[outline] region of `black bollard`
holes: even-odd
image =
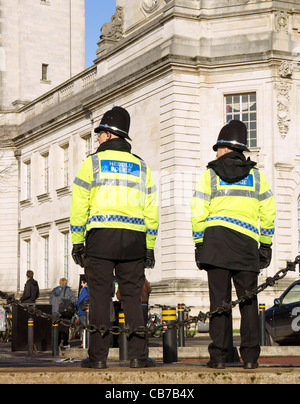
[[[163,363],[172,363],[178,361],[177,346],[177,330],[175,326],[167,329],[163,334]],[[176,307],[164,307],[162,310],[162,321],[167,325],[171,325],[176,323]]]
[[[32,355],[33,354],[34,346],[34,321],[32,317],[29,317],[28,320],[28,355]]]
[[[181,325],[178,332],[178,346],[181,347],[185,347],[185,340],[184,329],[184,325]],[[183,320],[184,322],[184,315],[185,305],[183,304],[178,304],[178,321],[182,322]]]
[[[58,323],[52,323],[52,356],[55,357],[59,356],[59,350],[58,331],[58,327],[59,327]]]
[[[119,359],[122,360],[128,360],[128,342],[126,334],[123,332],[122,331],[119,337]],[[125,328],[125,316],[124,312],[119,312],[119,326],[121,330],[124,330]]]
[[[266,340],[265,323],[265,304],[259,304],[259,311],[260,329],[260,346],[265,346],[266,344]]]

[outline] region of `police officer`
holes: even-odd
[[[150,169],[143,160],[131,153],[131,146],[129,142],[130,114],[123,107],[115,107],[105,113],[99,125],[95,130],[100,145],[96,153],[88,157],[81,166],[75,179],[73,186],[70,220],[73,246],[72,255],[75,263],[84,266],[89,286],[90,298],[90,323],[99,328],[109,329],[110,323],[110,307],[114,270],[123,300],[126,322],[133,331],[143,324],[143,314],[140,299],[145,279],[144,268],[155,266],[154,247],[158,229],[158,213],[157,192]],[[89,358],[82,362],[82,367],[93,368],[105,368],[109,347],[109,333],[91,332]],[[136,368],[155,366],[155,362],[148,357],[148,347],[144,334],[132,333],[129,339],[129,352],[130,366]]]
[[[261,269],[266,268],[270,265],[272,254],[272,237],[274,233],[274,222],[276,214],[274,198],[269,185],[263,173],[255,167],[256,163],[244,157],[243,151],[249,151],[247,147],[247,128],[242,121],[233,120],[223,127],[219,135],[217,143],[213,146],[213,150],[217,152],[217,159],[209,163],[206,170],[200,179],[197,188],[191,201],[193,236],[196,245],[195,254],[196,263],[199,269],[203,269],[207,271],[208,276],[211,310],[215,310],[223,304],[231,302],[231,280],[233,280],[238,297],[242,296],[257,287],[258,276]],[[253,369],[258,367],[257,361],[260,353],[259,338],[258,303],[256,299],[240,304],[241,320],[241,345],[240,350],[245,369]],[[208,363],[209,367],[221,369],[225,367],[231,331],[231,314],[214,315],[210,321],[210,333],[212,341],[209,347],[210,359]]]

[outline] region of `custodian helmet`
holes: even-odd
[[[232,120],[226,125],[221,129],[217,142],[213,147],[213,151],[217,151],[218,147],[228,146],[227,147],[241,151],[245,151],[249,152],[250,151],[247,146],[247,129],[246,125],[242,122],[238,120]]]
[[[101,121],[99,125],[95,130],[95,133],[99,133],[103,131],[110,132],[120,137],[125,138],[131,140],[128,134],[130,126],[130,116],[127,110],[119,106],[115,106],[104,114]]]

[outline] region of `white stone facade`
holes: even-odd
[[[93,128],[97,126],[104,112],[114,105],[121,105],[129,110],[132,120],[130,135],[132,139],[133,152],[145,159],[155,176],[160,195],[160,229],[155,250],[157,265],[147,274],[154,287],[152,302],[175,305],[181,302],[208,310],[208,299],[206,274],[195,269],[189,202],[201,173],[205,170],[207,163],[215,158],[212,148],[222,127],[231,113],[245,118],[251,127],[251,145],[252,157],[264,172],[274,192],[278,214],[273,248],[274,256],[272,264],[263,274],[262,280],[285,266],[287,260],[293,260],[299,252],[300,141],[297,132],[300,122],[299,99],[300,1],[235,0],[117,0],[117,10],[111,21],[102,28],[96,64],[21,108],[7,119],[8,127],[17,119],[13,142],[19,166],[19,248],[19,265],[12,268],[12,279],[19,279],[17,287],[22,288],[27,265],[34,270],[42,288],[50,289],[56,285],[59,278],[67,271],[70,285],[76,289],[80,270],[70,259],[71,244],[68,240],[68,223],[72,181],[88,150],[94,151],[96,146]],[[260,301],[268,305],[298,275],[292,274],[276,288],[260,297]]]
[[[1,64],[2,78],[0,104],[2,110],[9,110],[13,107],[12,102],[16,108],[34,99],[80,72],[84,69],[85,64],[85,27],[84,0],[26,0],[26,2],[17,0],[1,0],[0,4],[1,18]],[[42,78],[42,65],[47,66],[44,76]]]

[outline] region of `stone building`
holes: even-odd
[[[25,107],[25,115],[28,120],[34,112],[31,102],[84,70],[85,64],[85,25],[84,0],[28,0],[24,1],[12,0],[0,0],[0,118],[1,122],[0,131],[0,229],[0,283],[2,289],[15,291],[23,288],[25,277],[23,273],[20,281],[20,273],[25,270],[20,265],[20,256],[18,230],[21,224],[18,190],[21,183],[18,171],[18,156],[20,152],[14,145],[14,139],[19,133],[19,125],[23,120],[21,110]],[[43,100],[41,110],[47,108]],[[32,255],[38,250],[33,246]]]
[[[33,269],[42,289],[52,288],[60,277],[66,275],[72,287],[77,287],[80,268],[76,267],[70,257],[69,209],[73,179],[84,158],[97,147],[93,131],[105,111],[115,105],[120,105],[128,109],[132,118],[131,133],[133,152],[143,157],[154,173],[160,196],[160,230],[155,251],[157,262],[156,268],[147,274],[154,287],[152,301],[169,304],[184,303],[206,309],[208,305],[206,274],[197,270],[194,261],[194,248],[191,229],[189,202],[199,177],[215,154],[212,149],[221,127],[230,119],[241,119],[247,124],[252,158],[264,172],[274,192],[278,212],[272,265],[263,274],[263,278],[273,274],[298,254],[300,238],[300,142],[297,132],[300,122],[299,100],[300,0],[277,1],[265,0],[117,0],[117,9],[111,20],[102,27],[96,59],[93,66],[61,81],[52,89],[23,105],[16,105],[15,110],[1,117],[2,123],[8,127],[10,159],[13,166],[11,182],[8,175],[3,176],[11,188],[10,195],[3,192],[1,202],[9,199],[2,214],[8,231],[12,233],[10,239],[3,230],[0,235],[1,258],[10,248],[17,258],[9,263],[10,273],[6,273],[8,264],[1,259],[0,274],[4,288],[19,289],[23,286],[26,268]],[[260,298],[268,305],[295,275],[291,274],[288,280]]]

